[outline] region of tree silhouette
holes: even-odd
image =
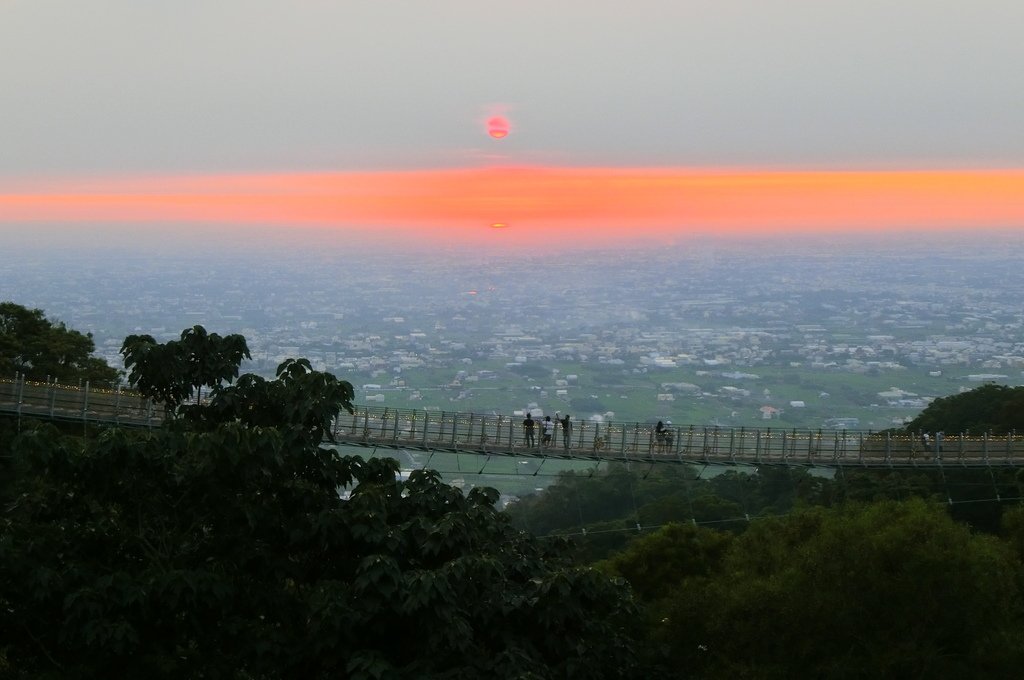
[[[11,302],[1,302],[0,307],[0,375],[9,376],[20,373],[33,380],[53,380],[58,382],[71,383],[79,381],[102,382],[115,382],[119,376],[119,371],[107,365],[104,360],[90,355],[96,350],[92,335],[69,329],[62,323],[48,320],[41,309],[30,309]]]

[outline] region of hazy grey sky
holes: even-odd
[[[90,174],[428,167],[478,164],[498,150],[508,162],[571,165],[726,165],[860,167],[1024,166],[1024,2],[1017,0],[545,0],[318,1],[314,0],[0,0],[0,176],[7,178]],[[499,144],[485,137],[482,122],[489,111],[506,112],[514,132]]]

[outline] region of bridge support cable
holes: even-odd
[[[992,466],[987,466],[987,470],[989,474],[992,483],[996,501],[1001,503],[1003,499],[1002,499],[998,483]]]
[[[691,522],[695,526],[697,526],[697,522],[692,499],[691,486],[691,481],[688,475],[683,474],[683,482],[684,494],[685,494]],[[694,481],[699,480],[706,467],[705,465],[697,474]]]
[[[938,468],[944,488],[946,492],[948,506],[952,506],[954,502],[952,498],[948,481],[946,477],[941,457],[941,448],[939,448],[937,443],[937,458]]]
[[[750,485],[751,477],[749,473],[744,472],[739,479],[740,498],[745,519],[748,523],[751,521],[750,508],[750,503],[748,489]],[[759,472],[759,468],[755,468],[754,471],[755,474]]]
[[[638,532],[642,531],[642,525],[636,500],[635,487],[633,480],[633,475],[629,475],[628,479],[635,520],[635,525]]]

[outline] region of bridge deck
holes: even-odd
[[[686,426],[670,428],[664,438],[657,437],[651,424],[640,423],[575,421],[568,439],[558,426],[549,445],[541,444],[542,428],[537,424],[534,446],[527,446],[521,417],[359,406],[354,414],[343,414],[333,423],[336,442],[355,446],[434,451],[448,451],[487,456],[515,456],[629,462],[844,467],[924,467],[948,465],[979,467],[1011,467],[1024,464],[1024,437],[947,435],[941,443],[934,440],[926,448],[917,437],[890,433],[770,428],[759,429]],[[88,384],[78,387],[17,380],[0,380],[0,411],[31,417],[133,427],[159,427],[163,418],[163,409],[132,391],[121,389],[90,389]]]

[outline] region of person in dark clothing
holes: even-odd
[[[525,441],[525,445],[531,448],[535,446],[535,438],[534,434],[535,430],[535,422],[532,418],[532,414],[528,413],[523,423]]]

